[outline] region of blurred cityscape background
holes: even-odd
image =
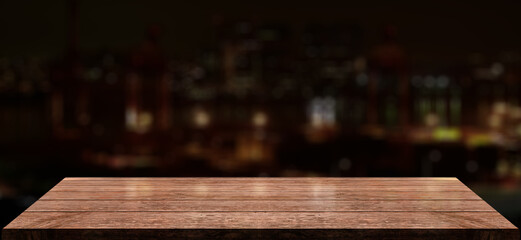
[[[517,226],[521,226],[521,20],[520,1],[338,1],[237,1],[141,1],[58,0],[54,1],[0,1],[0,227],[4,226],[65,176],[328,176],[341,177],[390,176],[456,176]]]

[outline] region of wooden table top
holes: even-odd
[[[519,239],[519,230],[456,178],[65,178],[23,213],[3,229],[3,240],[24,239],[191,239],[424,239]]]

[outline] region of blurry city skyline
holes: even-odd
[[[521,1],[346,1],[334,0],[312,1],[211,1],[67,0],[45,1],[0,1],[0,213],[0,227],[10,221],[61,179],[68,176],[263,176],[334,176],[338,177],[395,176],[457,176],[516,225],[521,222],[521,74]]]

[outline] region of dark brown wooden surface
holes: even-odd
[[[519,239],[519,232],[515,227],[463,184],[455,178],[66,178],[58,184],[5,228],[2,235],[5,240],[24,239],[189,239],[412,239]]]

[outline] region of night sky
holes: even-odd
[[[118,52],[127,52],[142,41],[145,27],[151,24],[160,24],[164,31],[162,41],[165,52],[173,58],[184,59],[193,58],[198,51],[211,45],[211,21],[214,16],[221,16],[227,20],[255,18],[267,23],[279,23],[286,26],[295,32],[307,23],[347,23],[358,24],[364,31],[364,50],[368,50],[380,41],[382,28],[389,23],[395,25],[398,30],[398,40],[404,47],[412,64],[441,66],[465,62],[471,53],[482,53],[489,56],[496,56],[506,51],[521,52],[521,1],[515,1],[409,1],[346,1],[332,0],[310,1],[240,1],[236,0],[216,1],[193,0],[187,1],[154,1],[132,0],[103,1],[97,0],[79,0],[79,50],[85,54],[94,54],[103,50]],[[40,1],[10,1],[0,0],[0,56],[40,56],[53,57],[62,55],[67,47],[68,0]]]

